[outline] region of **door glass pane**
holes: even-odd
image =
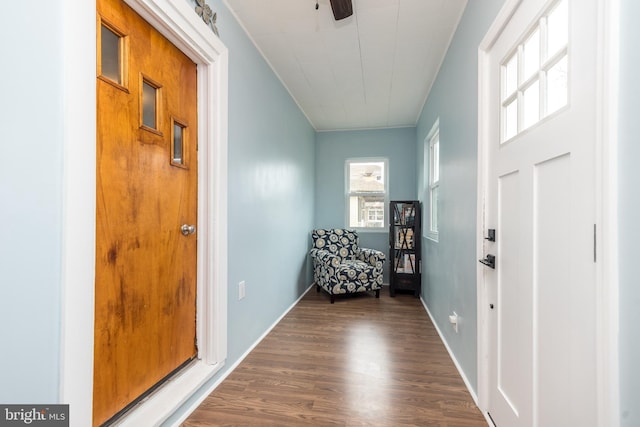
[[[142,95],[143,101],[143,125],[156,130],[156,119],[157,89],[145,81],[143,81],[143,91]]]
[[[550,114],[567,105],[568,95],[567,70],[567,56],[564,56],[561,60],[550,69],[547,74],[547,114]]]
[[[517,99],[515,99],[503,109],[503,128],[504,132],[503,141],[505,141],[511,138],[517,134],[518,128],[518,112]]]
[[[540,117],[539,113],[540,105],[539,101],[540,97],[539,90],[539,82],[537,81],[525,90],[523,94],[523,128],[525,129],[538,122]]]
[[[177,123],[174,123],[173,136],[173,149],[172,162],[178,164],[184,164],[183,153],[183,143],[184,127]]]
[[[551,13],[548,17],[547,23],[548,31],[548,57],[552,56],[567,45],[568,41],[568,10],[567,1],[563,0],[558,5]]]
[[[120,44],[121,37],[103,25],[101,25],[101,75],[119,84],[122,84],[120,60]]]
[[[525,43],[523,47],[523,68],[523,81],[530,77],[539,70],[540,64],[540,31],[537,29]]]
[[[504,92],[502,98],[503,101],[512,94],[516,91],[518,82],[517,79],[518,58],[515,53],[502,68],[503,72],[503,82]]]

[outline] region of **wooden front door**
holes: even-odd
[[[196,250],[197,196],[197,90],[196,65],[121,0],[97,0],[97,187],[94,374],[93,423],[98,426],[116,415],[182,365],[196,356]]]

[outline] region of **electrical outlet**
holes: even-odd
[[[449,320],[450,322],[453,326],[455,332],[458,333],[459,319],[459,317],[455,311],[454,311],[452,315],[449,316]]]
[[[240,300],[244,298],[245,296],[245,281],[241,281],[239,282],[238,293],[238,299]]]

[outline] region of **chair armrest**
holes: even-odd
[[[310,256],[319,262],[323,264],[332,266],[337,267],[340,265],[341,261],[340,257],[337,256],[326,250],[314,248],[310,252]]]
[[[382,263],[387,258],[383,252],[377,250],[366,248],[359,248],[357,255],[358,259],[371,265],[376,266],[379,262]]]

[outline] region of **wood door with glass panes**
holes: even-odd
[[[121,0],[97,0],[97,142],[95,306],[93,424],[99,425],[110,419],[146,394],[169,375],[196,356],[196,263],[197,177],[196,135],[197,123],[197,72],[195,64]]]

